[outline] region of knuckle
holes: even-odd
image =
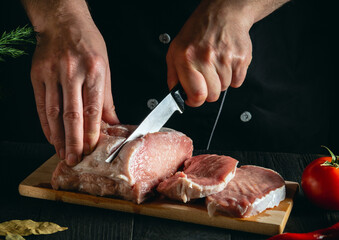
[[[191,99],[195,102],[197,103],[204,102],[206,100],[207,96],[207,95],[206,91],[205,91],[201,89],[196,89],[192,91]]]
[[[221,60],[222,64],[227,65],[231,65],[233,60],[233,53],[230,51],[226,51],[222,56]]]
[[[104,57],[100,55],[93,55],[95,56],[91,56],[87,61],[87,78],[92,79],[96,79],[96,78],[104,76],[107,67],[107,63]]]
[[[52,58],[42,58],[38,60],[36,58],[32,63],[31,70],[31,74],[36,74],[37,76],[41,75],[42,72],[56,72],[57,64],[57,62]]]
[[[84,107],[84,115],[85,117],[94,118],[99,116],[101,111],[100,110],[99,106],[95,105],[97,104],[91,104],[93,105],[88,105]]]
[[[201,52],[201,59],[203,63],[207,64],[211,64],[214,60],[215,54],[214,50],[211,46],[207,45]]]
[[[60,107],[58,106],[51,106],[47,108],[46,113],[47,117],[52,119],[56,119],[59,118],[59,117],[61,113]]]
[[[88,62],[89,62],[90,66],[98,68],[106,68],[106,59],[101,55],[97,54],[93,56],[92,56]]]
[[[66,79],[70,80],[73,79],[74,76],[78,68],[78,58],[73,56],[69,52],[65,52],[60,58],[60,64],[62,67],[64,75],[65,75]]]
[[[240,56],[238,59],[238,66],[248,66],[248,64],[249,64],[251,60],[250,56],[243,54],[245,55]]]
[[[196,52],[196,48],[193,46],[189,46],[183,49],[181,54],[181,58],[184,63],[188,64],[192,63],[194,58],[195,58]]]
[[[248,66],[250,63],[252,59],[252,52],[251,48],[242,48],[244,49],[240,49],[235,55],[234,53],[234,60],[237,64],[238,65]]]
[[[67,121],[77,121],[81,119],[81,116],[79,112],[73,111],[68,111],[63,114],[63,119]]]
[[[37,112],[40,114],[46,114],[45,104],[39,100],[37,100],[36,103]]]
[[[86,94],[85,94],[84,98],[90,103],[86,103],[90,105],[95,105],[99,104],[100,105],[102,103],[104,94],[105,94],[105,90],[104,81],[97,81],[100,79],[96,79],[92,78],[92,79],[87,78],[85,81],[83,88],[84,89]],[[94,107],[88,107],[91,108],[100,108],[98,107],[92,106]]]

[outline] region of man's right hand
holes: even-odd
[[[88,155],[94,148],[99,138],[101,119],[111,124],[119,123],[114,107],[111,89],[110,69],[105,42],[102,36],[92,20],[85,1],[81,0],[70,1],[66,0],[52,1],[41,1],[23,0],[24,5],[36,32],[38,32],[36,49],[33,57],[31,73],[31,78],[38,112],[44,134],[50,143],[54,145],[58,156],[62,159],[66,159],[67,164],[73,166],[79,162],[83,153]]]

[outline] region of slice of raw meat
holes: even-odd
[[[237,169],[235,176],[229,183],[224,190],[216,194],[211,195],[206,198],[207,209],[210,216],[214,215],[215,211],[219,211],[233,217],[247,217],[255,215],[269,208],[272,208],[279,205],[280,202],[285,199],[286,190],[285,189],[285,181],[278,173],[270,169],[249,165],[245,165]]]
[[[99,140],[98,145],[92,154],[85,156],[81,162],[74,167],[68,167],[64,160],[59,163],[54,172],[52,177],[51,184],[54,189],[60,189],[73,190],[85,192],[95,195],[112,195],[119,196],[125,199],[140,203],[152,194],[154,189],[162,180],[176,172],[186,159],[191,157],[193,148],[192,140],[182,133],[174,130],[164,128],[161,132],[152,133],[127,143],[121,150],[116,158],[110,163],[106,163],[105,160],[109,155],[115,149],[132,133],[136,126],[124,125],[117,125],[111,126],[107,124],[103,123],[101,129],[101,134]]]
[[[225,188],[228,183],[234,176],[238,162],[238,161],[230,157],[226,156],[211,154],[205,154],[201,155],[195,156],[185,161],[185,167],[183,172],[179,172],[159,184],[156,190],[169,198],[186,202],[195,199],[204,197],[221,191]]]

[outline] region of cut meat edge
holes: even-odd
[[[205,197],[219,192],[223,190],[227,185],[230,180],[234,177],[235,173],[235,171],[234,171],[227,175],[227,176],[224,181],[220,182],[220,184],[214,185],[202,185],[195,183],[191,178],[190,180],[184,172],[185,177],[181,177],[178,179],[178,183],[177,190],[182,201],[185,203],[191,200],[192,199],[196,199]]]
[[[245,208],[240,208],[242,207],[238,206],[238,209],[241,214],[241,216],[236,216],[234,215],[234,211],[228,211],[215,201],[208,198],[206,198],[206,202],[208,214],[211,217],[215,215],[216,211],[225,213],[228,215],[235,217],[248,217],[256,215],[268,209],[273,208],[279,205],[281,201],[285,200],[286,194],[286,188],[284,184],[282,187],[276,189],[271,191],[267,194],[261,198],[256,199],[253,203]],[[250,211],[249,210],[248,212],[249,208],[251,208]],[[242,214],[247,213],[244,215]]]
[[[216,194],[211,195],[206,198],[206,203],[209,215],[212,216],[216,211],[223,212],[232,217],[247,217],[255,215],[265,210],[265,209],[277,206],[286,198],[286,191],[285,182],[281,175],[272,169],[251,165],[244,165],[237,169],[235,177],[230,182],[224,190]]]
[[[157,188],[157,191],[171,199],[182,201],[185,203],[192,199],[196,199],[205,197],[222,191],[233,178],[236,172],[238,161],[230,157],[226,156],[222,156],[204,154],[195,156],[185,161],[185,168],[184,172],[181,171],[172,176],[159,184]],[[226,170],[220,172],[220,168],[215,168],[216,166],[210,169],[206,168],[196,167],[201,161],[204,161],[203,167],[207,162],[211,161],[211,166],[216,163],[220,165],[223,162],[228,161],[224,166],[228,166]],[[199,174],[201,170],[206,170],[209,176],[213,171],[216,175],[217,182],[215,179],[207,179],[206,175],[202,174]],[[195,166],[194,168],[190,168],[193,161]],[[210,160],[210,156],[214,158],[214,160]]]

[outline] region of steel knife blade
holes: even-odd
[[[109,163],[114,159],[117,154],[126,143],[131,141],[137,138],[145,135],[148,133],[158,132],[175,112],[184,113],[184,102],[187,97],[180,83],[178,83],[162,101],[155,107],[141,123],[129,137],[114,151],[113,151],[105,161]]]

